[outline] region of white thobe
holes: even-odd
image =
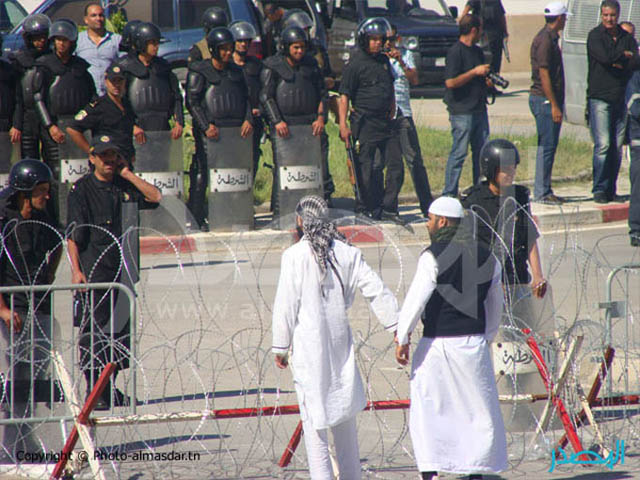
[[[498,331],[503,303],[500,263],[496,261],[492,282],[484,303],[486,326],[484,334],[450,337],[422,338],[413,356],[410,382],[411,398],[409,427],[418,468],[421,472],[436,471],[466,474],[498,472],[507,469],[506,438],[490,356],[489,344]],[[415,275],[400,313],[397,333],[400,346],[409,343],[408,335],[413,331],[427,303],[437,286],[438,267],[436,259],[430,251],[425,251],[420,257]]]
[[[283,254],[279,281],[273,311],[273,353],[284,355],[292,348],[291,363],[293,367],[294,381],[303,419],[307,416],[314,428],[319,430],[337,425],[353,417],[366,406],[366,396],[356,362],[352,335],[348,320],[347,310],[352,305],[357,289],[368,299],[375,314],[388,331],[397,327],[398,306],[394,295],[383,283],[379,276],[367,265],[359,249],[336,240],[333,247],[335,272],[329,265],[324,278],[316,261],[308,241],[304,237],[301,241],[287,249]]]

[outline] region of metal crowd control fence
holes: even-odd
[[[136,301],[134,292],[124,284],[111,282],[77,285],[45,285],[0,287],[0,293],[10,297],[7,303],[12,318],[15,311],[15,294],[26,294],[28,299],[28,313],[25,318],[22,333],[28,328],[28,338],[25,345],[19,337],[21,334],[13,329],[7,329],[8,336],[6,348],[8,352],[8,369],[2,373],[5,385],[9,385],[9,405],[9,418],[0,418],[0,425],[31,423],[46,423],[75,420],[74,415],[60,415],[34,416],[36,401],[41,400],[42,394],[36,395],[37,364],[46,365],[44,374],[49,374],[49,401],[55,401],[55,386],[51,372],[52,346],[60,339],[56,338],[57,331],[54,313],[54,294],[51,295],[50,311],[46,314],[37,314],[36,293],[44,292],[49,293],[63,291],[76,291],[81,289],[87,291],[91,301],[90,305],[94,305],[95,291],[105,290],[109,296],[110,314],[110,349],[109,356],[113,361],[114,353],[114,295],[117,290],[126,296],[129,302],[129,310],[131,343],[129,354],[131,372],[130,391],[132,399],[136,398],[136,310]],[[30,415],[17,418],[14,414],[16,382],[15,374],[17,363],[22,359],[14,357],[19,348],[29,356],[21,361],[29,363],[28,388],[29,395],[28,402]],[[78,339],[73,331],[71,338],[72,378],[75,384],[76,361],[75,352],[78,345]],[[91,321],[90,330],[92,343],[94,339],[94,309],[91,309],[90,317]],[[39,322],[38,317],[47,317],[43,325],[38,325],[40,332],[36,332],[35,322]],[[136,404],[135,399],[129,406],[131,414],[136,414]],[[37,338],[44,333],[48,333],[49,338]],[[112,382],[111,399],[113,397],[115,386]],[[26,381],[19,385],[27,388]],[[92,345],[91,356],[94,354]]]
[[[613,318],[623,318],[627,317],[629,301],[629,273],[635,270],[640,270],[640,264],[635,263],[633,264],[626,264],[614,267],[607,277],[606,286],[606,302],[600,303],[599,307],[605,310],[605,326],[607,345],[614,345],[613,324]],[[628,396],[630,387],[629,382],[629,321],[624,321],[625,332],[624,337],[625,345],[623,345],[624,357],[624,394]],[[613,301],[613,284],[618,274],[623,272],[626,273],[626,284],[624,290],[626,293],[626,300],[618,301]],[[607,396],[612,396],[613,392],[613,375],[609,375],[607,382]]]

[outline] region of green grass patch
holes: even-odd
[[[443,188],[446,163],[452,143],[450,132],[427,127],[417,127],[423,158],[433,192],[438,195]],[[553,177],[571,176],[591,167],[592,144],[572,138],[563,138],[559,145],[554,164]],[[335,197],[352,197],[353,192],[349,179],[346,164],[346,151],[342,142],[339,138],[337,125],[330,122],[327,126],[330,145],[329,160],[330,168],[336,188]],[[521,159],[516,178],[518,182],[533,180],[535,173],[535,163],[537,136],[505,135],[504,137],[514,143],[520,151]],[[254,193],[256,205],[269,200],[271,194],[272,178],[272,170],[264,165],[273,165],[271,144],[268,140],[261,147],[262,153],[259,169],[255,180]],[[195,145],[188,125],[185,129],[184,147],[184,159],[185,171],[188,171]],[[471,161],[470,152],[464,166],[460,182],[461,190],[472,184]],[[405,162],[405,178],[401,193],[407,195],[414,194],[414,187]],[[185,174],[185,191],[188,192],[189,177]]]

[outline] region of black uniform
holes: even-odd
[[[261,78],[262,87],[260,97],[263,110],[270,125],[270,130],[275,135],[275,125],[283,121],[290,125],[311,125],[318,117],[318,107],[321,101],[325,103],[323,110],[325,124],[328,115],[326,101],[326,91],[323,78],[316,60],[308,54],[304,56],[300,62],[292,67],[284,54],[279,54],[265,60]],[[279,215],[279,207],[276,193],[280,188],[278,184],[279,175],[274,175],[274,180],[272,192],[272,201],[274,216]],[[277,167],[278,158],[274,151],[274,161]]]
[[[355,140],[359,143],[359,164],[362,182],[361,189],[363,205],[356,205],[357,210],[364,210],[375,218],[379,218],[383,212],[394,215],[398,213],[398,197],[404,178],[404,170],[398,138],[392,135],[392,123],[390,116],[395,96],[392,69],[387,56],[383,54],[371,55],[360,48],[356,48],[344,70],[339,94],[345,95],[350,99],[353,109],[350,118],[350,127]],[[386,165],[387,172],[383,189],[383,170]],[[377,150],[379,150],[381,162],[375,162]]]
[[[261,86],[260,77],[263,67],[263,62],[256,57],[248,55],[245,58],[245,65],[238,67],[242,68],[245,80],[248,90],[248,96],[250,105],[252,109],[260,109],[260,102],[259,97]],[[253,159],[253,172],[254,178],[257,171],[261,152],[260,147],[260,140],[264,131],[262,116],[254,117],[253,122],[253,140],[254,144]]]
[[[135,55],[127,55],[119,63],[127,79],[127,96],[133,111],[137,118],[138,125],[145,131],[170,131],[169,118],[174,117],[177,123],[184,126],[183,104],[177,78],[166,60],[158,57],[153,58],[149,67],[145,66]]]
[[[527,264],[529,252],[539,236],[537,229],[531,215],[529,200],[529,191],[525,186],[514,185],[509,194],[500,196],[493,193],[486,181],[468,189],[462,203],[465,208],[471,208],[480,218],[475,222],[476,238],[483,244],[489,247],[501,261],[503,266],[503,284],[528,284],[531,280]]]
[[[125,269],[119,247],[114,237],[120,242],[123,233],[132,227],[137,227],[137,215],[130,215],[131,210],[156,208],[158,204],[145,201],[143,195],[129,182],[116,175],[111,183],[98,180],[94,173],[83,176],[73,186],[68,197],[68,218],[69,228],[74,227],[69,236],[76,243],[79,252],[80,266],[89,283],[102,282],[119,282],[130,283],[123,273]],[[94,305],[90,306],[90,294],[82,294],[76,298],[74,317],[74,325],[80,327],[80,361],[89,385],[92,370],[96,381],[105,364],[111,360],[111,348],[109,322],[111,309],[109,292],[97,289],[94,293]],[[113,357],[118,369],[129,368],[130,329],[129,308],[127,296],[114,292],[114,316],[127,315],[127,320],[123,327],[114,333],[114,342]],[[91,309],[93,309],[93,344],[94,363],[91,362],[91,344],[92,340]],[[128,265],[128,271],[137,270],[137,265]]]
[[[248,90],[242,68],[230,62],[224,70],[217,70],[209,59],[205,61],[190,63],[187,79],[187,90],[188,106],[195,126],[194,133],[196,137],[196,150],[201,149],[202,153],[194,155],[194,161],[198,164],[192,170],[189,200],[189,208],[197,221],[202,227],[206,214],[205,198],[208,179],[208,158],[204,133],[211,123],[217,127],[241,127],[245,120],[252,122],[252,116]]]
[[[17,210],[16,199],[17,193],[9,188],[0,192],[0,226],[3,233],[3,244],[0,260],[0,284],[6,287],[36,285],[45,285],[52,282],[52,267],[55,249],[61,248],[62,239],[56,232],[52,219],[44,212],[33,210],[31,219],[25,220]],[[13,307],[23,320],[23,329],[13,337],[16,348],[12,368],[15,381],[16,402],[28,402],[31,378],[30,370],[32,349],[34,356],[34,391],[37,401],[47,401],[50,390],[47,353],[51,347],[51,306],[50,295],[44,292],[34,293],[33,311],[30,311],[28,294],[22,293],[13,294]],[[2,294],[6,307],[11,308],[11,295]],[[6,393],[0,385],[1,403],[6,401]],[[2,334],[8,336],[8,330],[2,320]],[[8,375],[8,371],[2,367],[2,373]],[[33,346],[30,338],[33,329]]]
[[[40,159],[40,145],[41,137],[39,116],[35,108],[33,82],[36,71],[36,60],[41,56],[48,53],[47,50],[40,52],[34,49],[25,48],[11,55],[10,59],[15,69],[19,79],[19,86],[16,98],[18,107],[22,114],[21,120],[17,123],[21,128],[15,127],[22,131],[21,140],[21,153],[23,157]]]
[[[41,136],[43,143],[43,156],[45,161],[49,166],[54,174],[54,179],[59,179],[61,157],[58,145],[50,136],[48,131],[50,127],[61,121],[65,123],[70,122],[77,112],[96,96],[95,84],[88,69],[90,65],[83,59],[74,55],[65,63],[54,53],[50,53],[39,58],[36,63],[37,67],[33,85],[35,106],[41,120]],[[58,125],[63,132],[65,126]]]
[[[19,82],[16,70],[11,64],[3,60],[0,60],[0,132],[7,132],[13,127],[22,131],[22,104],[18,102],[17,96],[19,91],[17,87]]]
[[[111,99],[107,94],[90,103],[78,112],[69,126],[73,129],[82,132],[90,130],[93,137],[100,135],[107,135],[113,138],[115,142],[119,145],[126,158],[130,160],[135,155],[135,151],[133,143],[133,129],[136,119],[135,115],[127,99],[123,98],[123,104],[124,110],[121,110]]]

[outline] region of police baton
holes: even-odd
[[[356,201],[362,203],[361,190],[361,183],[360,172],[356,147],[353,135],[349,135],[348,140],[348,145],[346,145],[347,155],[347,167],[348,169],[350,182],[353,188],[354,194]]]

